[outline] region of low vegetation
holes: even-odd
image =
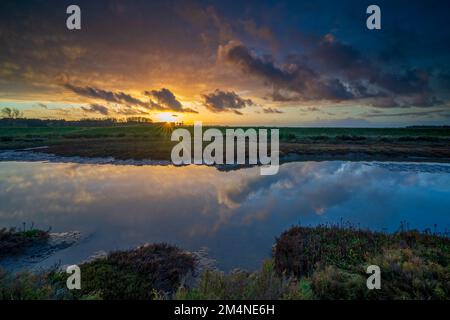
[[[99,157],[114,157],[118,159],[135,159],[170,160],[171,150],[176,143],[170,140],[171,131],[178,126],[173,123],[147,123],[139,119],[130,119],[126,122],[120,122],[114,119],[69,121],[57,120],[19,119],[0,119],[0,150],[12,150],[41,147],[38,151],[64,156]],[[280,155],[294,155],[302,160],[407,160],[414,156],[414,161],[450,161],[450,151],[448,147],[450,139],[450,127],[414,127],[412,128],[280,128]],[[183,126],[189,130],[193,130],[193,126]],[[222,131],[228,127],[220,127]]]
[[[49,232],[36,229],[32,227],[26,231],[25,226],[23,230],[18,230],[14,228],[8,229],[4,228],[0,229],[0,261],[3,257],[16,255],[21,253],[28,248],[34,245],[44,243],[48,241],[49,237]]]
[[[408,231],[404,230],[391,234],[361,230],[350,227],[345,228],[339,227],[320,226],[313,228],[295,226],[285,232],[277,239],[273,254],[277,273],[307,279],[310,283],[315,296],[321,299],[450,299],[450,239],[445,235],[439,235],[428,232]],[[378,265],[382,271],[382,286],[380,290],[367,290],[366,283],[366,270],[369,265]]]
[[[215,270],[206,271],[202,274],[196,287],[190,289],[184,287],[180,287],[174,297],[174,299],[187,300],[207,299],[208,300],[222,299],[229,300],[266,300],[289,299],[313,299],[314,295],[312,291],[310,282],[304,280],[277,274],[274,267],[274,263],[273,259],[268,259],[262,263],[261,269],[254,272],[250,272],[243,270],[235,270],[227,274],[223,272]]]
[[[65,299],[69,299],[72,297],[71,293],[67,290],[65,285],[66,284],[59,280],[62,278],[60,273],[55,271],[45,271],[34,273],[27,271],[14,274],[6,272],[0,268],[0,300],[44,300]]]
[[[450,240],[447,234],[401,230],[392,234],[357,229],[352,227],[328,226],[306,227],[295,226],[280,235],[275,244],[272,257],[264,262],[259,270],[252,272],[237,270],[227,273],[217,270],[206,270],[200,275],[196,275],[197,257],[176,247],[165,244],[147,245],[134,250],[114,252],[103,258],[81,264],[82,290],[68,291],[65,286],[67,274],[56,269],[36,274],[28,272],[13,275],[0,271],[0,299],[235,299],[239,300],[266,299],[437,299],[449,300],[450,296]],[[366,284],[367,277],[366,270],[369,265],[378,265],[381,270],[381,290],[368,290]]]
[[[82,287],[79,297],[97,295],[103,299],[152,299],[159,295],[171,295],[181,285],[181,281],[195,271],[196,257],[176,247],[165,244],[154,244],[141,247],[134,250],[113,252],[105,258],[86,263],[80,266],[84,284]]]

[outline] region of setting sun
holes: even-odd
[[[177,115],[172,113],[165,112],[157,115],[156,118],[158,121],[165,122],[175,122],[180,121],[180,116]]]

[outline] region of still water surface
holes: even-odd
[[[79,230],[88,237],[78,245],[59,252],[46,262],[53,263],[60,260],[64,264],[77,263],[97,252],[131,248],[145,243],[168,242],[189,250],[208,248],[210,257],[216,259],[220,268],[226,271],[236,267],[252,269],[257,268],[260,262],[269,255],[275,237],[293,224],[315,225],[321,223],[335,223],[343,220],[370,229],[395,231],[403,220],[412,228],[450,229],[450,165],[440,164],[334,162],[296,162],[282,165],[278,174],[273,176],[260,176],[258,168],[249,168],[227,172],[204,166],[188,166],[184,167],[160,166],[101,165],[83,164],[32,162],[0,162],[0,227],[21,226],[22,222],[33,223],[40,228],[50,228],[56,232]]]

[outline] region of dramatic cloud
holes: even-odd
[[[144,94],[153,98],[155,100],[150,100],[149,102],[145,102],[126,93],[122,92],[114,92],[92,87],[80,87],[69,84],[65,84],[65,87],[79,95],[82,96],[94,99],[100,99],[109,102],[121,104],[122,108],[118,113],[124,115],[143,114],[143,112],[133,107],[142,107],[148,110],[168,111],[183,112],[196,113],[198,112],[190,108],[184,108],[171,91],[167,89],[145,91]],[[102,113],[100,108],[96,110],[89,110],[92,112],[97,112]]]
[[[244,45],[231,40],[227,45],[219,47],[218,53],[219,59],[223,60],[237,66],[245,73],[260,78],[266,83],[272,86],[274,91],[274,97],[280,97],[280,90],[286,90],[295,94],[295,99],[300,100],[325,100],[340,101],[350,99],[354,97],[352,93],[348,90],[340,80],[336,78],[328,79],[323,78],[306,65],[298,64],[292,64],[282,67],[277,66],[270,57],[259,57],[254,54]]]
[[[116,92],[108,91],[91,87],[80,87],[69,84],[65,84],[65,87],[70,90],[81,96],[84,96],[90,98],[97,99],[101,99],[105,101],[127,105],[132,105],[144,107],[148,107],[148,104],[140,100],[135,98],[128,94],[121,92]]]
[[[250,106],[255,105],[251,99],[244,99],[238,96],[235,92],[231,91],[228,92],[217,89],[215,91],[209,94],[203,95],[204,101],[204,106],[209,110],[213,112],[219,112],[230,111],[240,115],[243,114],[238,110],[247,107],[245,106]]]
[[[90,106],[86,107],[81,107],[82,110],[86,112],[93,113],[98,113],[102,115],[109,115],[109,110],[107,107],[97,104],[91,104]]]
[[[270,107],[268,108],[264,108],[263,111],[264,113],[269,114],[280,114],[285,113],[280,110],[274,108],[270,108]]]
[[[450,108],[450,28],[440,27],[447,25],[450,2],[435,0],[409,0],[407,7],[400,1],[378,0],[383,12],[382,30],[368,31],[365,25],[367,3],[363,1],[347,1],[307,0],[274,2],[269,0],[235,2],[214,0],[200,1],[129,1],[103,0],[102,4],[88,0],[76,0],[83,11],[82,30],[78,32],[68,31],[65,25],[67,2],[58,0],[36,1],[1,0],[0,5],[0,102],[5,107],[12,101],[27,114],[27,107],[40,117],[80,118],[80,109],[68,106],[98,104],[110,107],[110,116],[156,113],[162,111],[170,113],[192,112],[206,100],[201,94],[220,88],[226,92],[245,92],[245,97],[263,107],[251,109],[242,117],[236,117],[231,113],[240,114],[245,109],[215,102],[204,108],[197,108],[202,113],[195,116],[196,120],[211,121],[220,110],[230,112],[220,120],[226,123],[257,123],[263,108],[284,111],[287,124],[295,125],[305,121],[325,121],[329,114],[322,111],[325,106],[337,106],[347,109],[346,117],[358,118],[373,107],[400,114],[402,108],[426,108],[430,110]],[[425,112],[421,117],[442,124],[449,124],[443,113],[427,116]],[[405,124],[400,116],[389,118],[390,123]],[[48,103],[48,109],[37,107],[38,102]],[[312,105],[318,110],[298,112]],[[192,115],[185,115],[185,122],[194,121]],[[57,107],[68,111],[64,116]],[[369,118],[381,122],[384,118]]]
[[[118,115],[127,116],[147,116],[149,112],[138,108],[134,108],[130,106],[120,106],[122,107],[115,111]]]
[[[160,89],[162,90],[157,90],[145,91],[144,94],[154,99],[155,101],[151,100],[151,104],[152,108],[159,110],[168,110],[178,112],[183,112],[196,113],[198,112],[190,108],[184,108],[171,91],[165,88]]]
[[[272,56],[258,56],[247,47],[240,42],[232,41],[218,49],[218,55],[219,59],[237,67],[244,73],[262,80],[267,85],[272,88],[271,99],[278,102],[326,100],[336,102],[351,100],[367,100],[366,104],[376,107],[384,108],[397,107],[429,107],[438,105],[443,102],[435,96],[430,86],[430,77],[428,71],[417,69],[410,69],[396,73],[383,71],[382,67],[366,58],[356,49],[346,44],[337,41],[333,35],[328,34],[309,45],[311,49],[302,55],[292,54],[288,55],[283,63],[277,64]]]

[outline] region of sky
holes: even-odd
[[[450,30],[448,26],[449,2],[436,0],[422,1],[367,1],[363,0],[347,1],[298,0],[294,1],[191,1],[96,0],[84,1],[46,0],[19,1],[1,0],[0,5],[0,107],[19,108],[27,118],[60,119],[148,117],[155,121],[202,121],[206,124],[238,125],[383,127],[417,125],[450,125]],[[66,26],[66,8],[73,3],[81,8],[81,30],[68,30]],[[367,6],[377,4],[381,10],[381,30],[369,30],[366,26]]]

